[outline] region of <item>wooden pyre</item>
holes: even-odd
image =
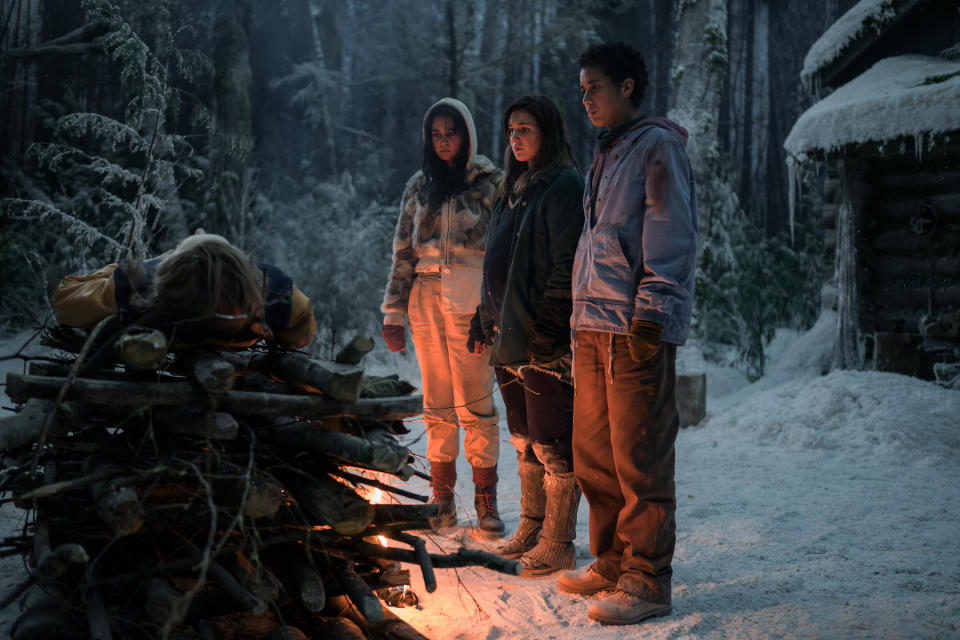
[[[390,475],[402,482],[422,473],[396,435],[406,432],[401,419],[421,413],[423,400],[396,378],[365,377],[360,361],[374,343],[358,337],[331,362],[292,352],[186,350],[170,354],[163,333],[129,326],[104,339],[61,328],[47,340],[69,353],[62,363],[32,361],[28,375],[8,374],[7,393],[19,406],[16,414],[0,419],[0,448],[4,453],[0,485],[29,516],[24,532],[3,540],[0,553],[28,555],[32,569],[23,585],[4,595],[0,606],[10,606],[34,583],[42,589],[23,609],[12,630],[12,640],[51,638],[423,638],[386,609],[377,595],[399,597],[410,576],[398,562],[418,563],[427,591],[436,588],[434,569],[480,564],[506,573],[518,573],[518,563],[466,547],[451,555],[432,555],[411,531],[426,529],[437,508],[427,498],[381,480]],[[372,489],[407,498],[409,504],[370,504]],[[386,548],[372,537],[383,536],[394,542]]]

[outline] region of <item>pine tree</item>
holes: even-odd
[[[170,79],[174,72],[181,78],[190,78],[206,68],[205,58],[196,52],[177,48],[168,3],[157,3],[144,10],[134,2],[124,6],[111,0],[83,0],[86,22],[105,24],[105,32],[100,41],[110,60],[110,74],[118,79],[119,89],[112,103],[103,103],[101,111],[70,111],[57,117],[47,141],[33,143],[27,150],[28,169],[19,173],[19,196],[0,200],[0,214],[9,222],[3,250],[4,272],[14,276],[4,283],[4,311],[11,312],[8,303],[15,302],[19,310],[45,307],[35,301],[68,270],[88,271],[128,255],[140,259],[164,248],[188,232],[190,205],[179,196],[182,183],[202,177],[186,137],[171,130],[183,105]],[[33,256],[34,271],[10,269],[27,256]],[[201,121],[207,112],[198,104],[189,107]],[[136,30],[130,17],[139,18],[144,25]],[[43,277],[39,282],[31,273],[39,271]]]

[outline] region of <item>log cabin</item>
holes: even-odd
[[[891,371],[938,381],[945,386],[960,387],[960,4],[955,0],[863,0],[852,7],[813,44],[806,57],[801,78],[816,102],[797,119],[784,145],[791,170],[792,194],[803,172],[815,169],[823,176],[823,222],[826,252],[824,273],[831,276],[824,289],[838,292],[832,297],[837,313],[835,367]]]

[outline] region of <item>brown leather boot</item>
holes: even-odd
[[[457,521],[456,506],[454,496],[457,474],[455,461],[430,461],[431,479],[431,484],[433,491],[431,502],[439,504],[438,516],[429,519],[432,530],[436,530],[455,525]]]
[[[491,539],[502,538],[505,532],[505,527],[498,513],[497,498],[497,466],[487,468],[473,467],[473,474],[475,489],[475,507],[477,514],[477,535],[484,538]]]

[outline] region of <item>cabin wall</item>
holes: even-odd
[[[854,205],[855,241],[856,313],[859,337],[863,345],[864,367],[899,372],[931,379],[935,362],[955,361],[960,354],[960,335],[947,336],[945,348],[942,335],[937,338],[938,349],[933,349],[921,326],[937,318],[948,318],[960,312],[960,147],[944,147],[924,153],[920,159],[913,153],[868,157],[847,157],[838,162],[841,174],[838,207],[845,201]]]

